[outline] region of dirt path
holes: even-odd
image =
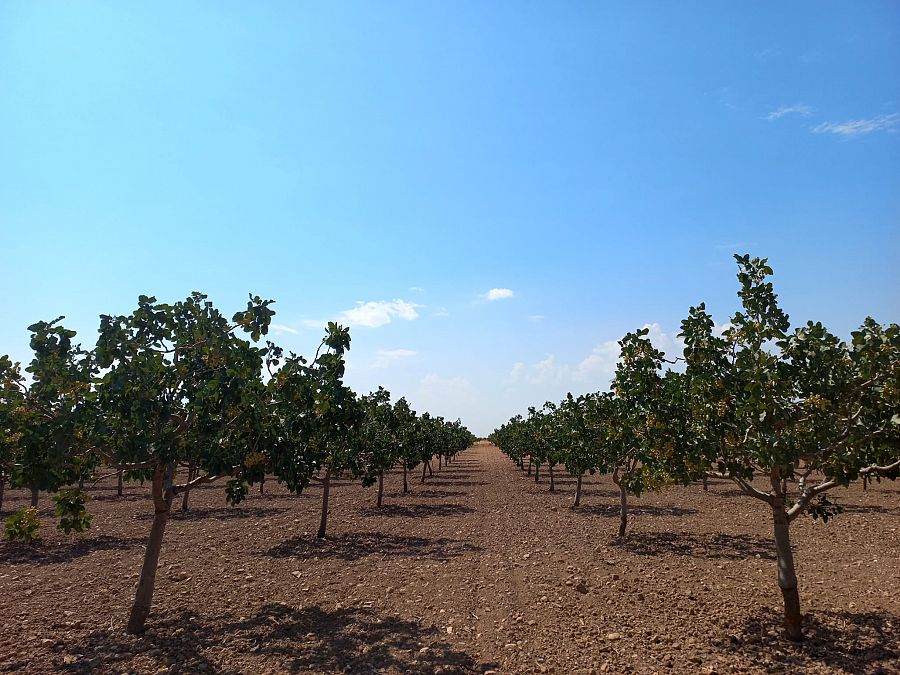
[[[827,526],[804,519],[792,527],[810,639],[801,647],[783,644],[778,633],[778,604],[768,522],[756,503],[735,494],[726,483],[712,483],[708,495],[695,485],[637,499],[627,540],[615,542],[617,494],[607,478],[587,479],[582,509],[570,510],[575,480],[559,471],[558,492],[549,494],[545,475],[537,486],[491,445],[472,447],[423,484],[411,473],[411,492],[403,496],[400,472],[386,476],[384,508],[374,508],[374,490],[343,482],[333,492],[328,539],[315,540],[320,489],[312,486],[298,498],[269,483],[266,496],[254,495],[238,508],[226,508],[220,486],[197,490],[189,514],[174,517],[166,533],[150,630],[139,639],[122,634],[152,510],[144,487],[128,485],[125,498],[116,498],[113,481],[93,489],[94,528],[86,535],[69,538],[52,529],[48,498],[41,498],[46,516],[42,545],[31,549],[0,543],[0,669],[24,672],[210,672],[237,673],[322,672],[455,673],[460,672],[657,673],[740,672],[900,673],[900,564],[900,486],[889,482],[836,494],[848,510]],[[25,506],[28,495],[13,490],[7,497],[8,510]]]

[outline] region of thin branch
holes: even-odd
[[[873,473],[891,472],[900,468],[900,459],[890,464],[882,466],[872,465],[860,470],[860,475],[867,475]]]
[[[813,497],[824,492],[838,484],[836,479],[830,479],[819,484],[812,488],[806,489],[787,512],[788,521],[791,522],[802,513],[807,508]]]
[[[201,476],[184,484],[174,485],[171,489],[173,496],[177,496],[184,491],[192,489],[202,484],[210,483],[218,480],[224,476],[221,474],[212,475],[208,473],[207,475]]]

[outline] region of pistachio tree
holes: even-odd
[[[405,398],[401,397],[394,406],[393,412],[397,427],[396,438],[398,445],[398,456],[402,466],[403,476],[403,494],[409,493],[408,480],[408,472],[413,469],[418,463],[416,412],[411,409]]]
[[[381,386],[377,391],[360,398],[360,404],[362,409],[363,419],[359,427],[358,441],[365,456],[363,482],[366,487],[377,482],[377,491],[376,506],[381,507],[383,501],[384,483],[384,472],[394,466],[400,457],[401,448],[398,439],[398,420],[390,400],[390,393]]]
[[[600,449],[600,464],[602,472],[611,474],[612,480],[619,490],[620,512],[619,537],[625,536],[628,519],[628,493],[638,496],[646,489],[660,487],[660,481],[650,481],[645,467],[664,440],[663,435],[665,428],[663,421],[667,416],[664,408],[666,404],[664,378],[661,369],[666,356],[653,345],[648,337],[649,329],[642,328],[625,336],[620,342],[621,351],[612,386],[614,396],[605,400],[606,405],[601,410],[603,414],[596,420],[603,442]]]
[[[361,477],[364,470],[360,448],[358,427],[364,417],[355,393],[344,384],[345,354],[350,344],[349,329],[329,321],[324,339],[311,363],[296,354],[289,355],[270,382],[273,399],[273,411],[282,430],[275,441],[270,456],[274,472],[291,490],[299,493],[319,474],[318,479],[322,486],[322,497],[318,538],[326,537],[331,483],[333,477],[346,472],[355,477]]]
[[[868,318],[846,343],[813,321],[791,331],[788,316],[779,306],[769,278],[773,273],[766,259],[736,256],[742,309],[734,314],[727,329],[719,333],[703,304],[692,308],[680,331],[685,343],[684,414],[687,424],[669,434],[678,441],[677,452],[669,456],[663,467],[684,480],[700,467],[734,482],[743,494],[769,506],[777,563],[777,579],[783,598],[786,636],[793,640],[802,640],[802,615],[789,526],[804,513],[827,519],[837,511],[825,493],[838,486],[844,486],[864,475],[896,477],[900,439],[900,328],[895,324],[883,326]]]
[[[564,463],[568,472],[576,477],[576,487],[572,508],[577,508],[581,503],[583,479],[585,473],[592,474],[599,469],[604,468],[601,459],[603,451],[607,446],[606,435],[611,414],[612,395],[608,393],[587,394],[576,397],[569,393],[559,406],[555,417],[556,437]]]
[[[129,315],[101,316],[96,356],[102,375],[97,383],[97,398],[103,419],[115,433],[116,441],[109,447],[117,465],[124,469],[150,472],[154,516],[127,628],[128,633],[141,633],[150,612],[163,536],[174,498],[194,486],[230,477],[226,492],[228,502],[237,503],[246,493],[239,478],[243,460],[262,433],[258,422],[269,410],[261,373],[266,350],[251,344],[267,332],[273,313],[270,301],[251,296],[244,311],[237,312],[229,322],[202,293],[194,293],[184,300],[171,304],[159,303],[154,297],[140,296],[137,308]],[[176,484],[177,465],[193,461],[198,474],[185,483]]]
[[[20,433],[20,416],[22,412],[23,392],[20,383],[22,378],[19,364],[11,361],[7,354],[0,358],[0,513],[2,513],[5,486],[10,480],[15,467]]]
[[[31,334],[30,344],[34,357],[26,368],[29,383],[16,366],[5,366],[4,387],[9,389],[18,388],[17,403],[7,397],[7,404],[15,416],[17,457],[12,479],[13,485],[31,490],[31,507],[37,507],[39,491],[55,492],[68,483],[81,483],[91,470],[91,463],[87,458],[92,444],[86,433],[86,423],[90,416],[91,383],[94,367],[91,355],[74,342],[76,332],[65,328],[60,323],[64,316],[50,322],[40,321],[28,327]]]

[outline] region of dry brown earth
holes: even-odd
[[[128,486],[122,499],[107,481],[92,490],[93,529],[85,535],[67,537],[53,528],[49,500],[44,496],[43,543],[35,548],[0,543],[0,669],[24,672],[411,673],[503,672],[607,673],[900,673],[900,485],[888,482],[834,493],[847,512],[825,525],[805,518],[792,527],[809,638],[800,646],[784,643],[778,630],[780,595],[776,586],[769,520],[762,504],[742,496],[724,482],[712,482],[708,495],[697,486],[673,489],[638,500],[627,540],[615,541],[617,495],[607,477],[588,479],[582,509],[569,510],[575,481],[565,475],[552,495],[545,480],[537,486],[492,446],[478,445],[404,497],[397,472],[386,478],[385,507],[374,509],[374,490],[347,483],[334,490],[328,540],[315,540],[320,492],[316,485],[297,498],[269,482],[267,496],[254,495],[238,508],[225,507],[222,487],[209,486],[195,492],[190,513],[174,517],[166,533],[154,606],[147,633],[137,638],[123,632],[152,511],[146,487]],[[24,492],[7,492],[6,512],[27,505]]]

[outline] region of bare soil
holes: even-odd
[[[149,486],[127,485],[124,497],[116,497],[114,478],[91,489],[93,526],[87,534],[67,536],[53,528],[51,500],[42,494],[43,542],[33,547],[0,542],[0,670],[25,672],[133,673],[374,673],[530,673],[900,673],[900,485],[888,482],[833,493],[847,511],[826,525],[806,518],[791,526],[808,638],[799,646],[782,640],[770,517],[763,504],[741,495],[725,481],[672,489],[636,500],[627,538],[617,541],[617,492],[608,477],[587,478],[581,509],[570,510],[575,480],[558,470],[557,491],[549,494],[546,472],[537,486],[494,447],[480,443],[421,485],[411,472],[411,493],[403,496],[400,472],[385,477],[385,506],[375,509],[375,489],[343,481],[332,492],[328,539],[316,540],[321,489],[313,484],[302,496],[291,495],[272,481],[236,509],[225,506],[222,486],[206,486],[193,492],[190,512],[173,516],[165,533],[153,611],[144,636],[126,636],[124,628],[152,516]],[[28,505],[27,493],[7,490],[5,513]]]

